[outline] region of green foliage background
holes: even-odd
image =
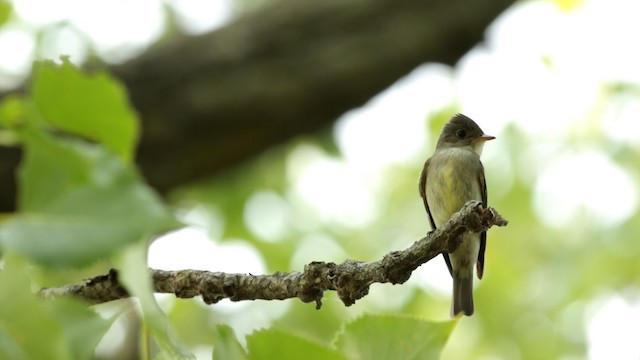
[[[353,226],[320,216],[307,206],[294,201],[290,195],[293,185],[287,164],[299,149],[309,149],[327,159],[341,160],[332,133],[296,140],[270,151],[233,171],[176,191],[165,203],[146,185],[132,162],[140,130],[136,116],[127,101],[125,89],[107,74],[84,74],[67,61],[35,63],[29,94],[5,98],[0,105],[0,130],[6,146],[22,146],[26,152],[18,176],[20,188],[19,212],[3,215],[0,221],[0,249],[3,255],[0,276],[0,358],[22,359],[41,358],[92,358],[98,342],[130,305],[126,302],[89,307],[74,300],[44,301],[34,294],[40,288],[77,282],[102,273],[112,265],[120,269],[128,289],[139,298],[139,312],[153,340],[152,356],[160,358],[188,358],[203,351],[215,359],[301,358],[370,359],[480,358],[489,357],[516,359],[585,358],[588,344],[587,325],[600,302],[615,295],[628,299],[639,297],[640,215],[637,208],[630,218],[614,227],[600,227],[587,211],[559,227],[550,228],[541,223],[532,208],[534,183],[521,165],[534,141],[516,125],[506,127],[495,144],[503,155],[485,163],[491,204],[511,222],[507,228],[490,230],[486,275],[475,290],[477,313],[471,318],[448,320],[449,297],[419,285],[415,279],[401,286],[373,285],[370,295],[348,309],[332,293],[326,294],[322,310],[295,300],[207,306],[197,299],[164,299],[159,306],[152,294],[146,274],[146,248],[153,237],[182,226],[173,215],[196,207],[218,221],[209,231],[220,243],[241,239],[259,252],[269,272],[295,270],[292,265],[302,239],[311,234],[335,240],[340,250],[332,253],[319,248],[315,260],[340,262],[346,258],[373,260],[390,251],[409,246],[429,229],[416,188],[417,174],[430,149],[426,143],[423,156],[385,170],[377,193],[373,220],[365,226]],[[295,215],[285,234],[276,240],[263,238],[245,223],[247,201],[260,190],[279,195]],[[615,143],[587,131],[568,135],[567,148],[587,146],[610,157],[640,183],[637,163],[640,147]],[[425,131],[433,138],[457,106],[453,105],[425,118]],[[633,88],[613,87],[610,95],[639,96]],[[0,1],[0,25],[5,16],[4,3]]]
[[[83,304],[70,299],[45,301],[31,291],[53,281],[78,281],[88,266],[107,260],[120,269],[125,286],[140,300],[141,316],[159,348],[154,351],[159,357],[188,358],[192,356],[188,347],[199,343],[193,333],[212,333],[199,340],[218,349],[217,358],[271,358],[276,354],[281,358],[295,358],[302,354],[310,354],[311,358],[385,358],[391,353],[403,358],[419,358],[438,354],[452,328],[452,323],[438,323],[398,315],[366,316],[349,323],[333,317],[330,328],[325,325],[325,342],[313,330],[305,337],[288,325],[285,316],[281,318],[282,325],[254,333],[246,338],[246,349],[240,345],[232,329],[221,325],[212,317],[195,328],[190,320],[183,328],[180,323],[209,309],[176,306],[169,312],[175,327],[153,298],[146,270],[146,249],[151,238],[179,225],[168,209],[143,181],[130,161],[136,136],[137,123],[118,84],[105,74],[84,75],[64,58],[61,64],[45,61],[34,65],[34,79],[29,96],[8,98],[0,106],[0,125],[26,149],[18,176],[20,188],[18,212],[5,218],[0,225],[0,242],[3,251],[4,267],[0,281],[2,317],[1,328],[2,356],[8,358],[91,358],[97,344],[116,316],[105,319]],[[238,197],[255,186],[250,181],[230,196],[216,196],[216,188],[227,189],[225,179],[186,192],[185,199],[206,190],[232,217],[243,218],[237,207]],[[101,99],[109,105],[101,105],[101,118],[110,120],[94,122],[89,109]],[[273,257],[272,269],[285,269],[288,256]],[[229,228],[229,232],[253,238],[240,223]],[[261,172],[261,166],[251,166],[240,172]],[[322,327],[319,316],[305,326]],[[311,306],[303,306],[297,312],[316,313]],[[60,93],[73,101],[54,101]],[[292,241],[279,250],[293,251]],[[380,349],[370,346],[369,342],[376,339]],[[385,332],[389,327],[394,329],[393,336]],[[430,332],[428,337],[420,336],[423,330]],[[268,247],[262,246],[268,260]],[[76,109],[88,103],[88,109]],[[180,345],[179,336],[187,346]]]

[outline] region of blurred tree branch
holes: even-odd
[[[344,304],[349,306],[368,294],[370,285],[374,283],[384,283],[401,284],[408,280],[415,269],[443,252],[453,252],[460,244],[461,235],[467,231],[481,232],[495,225],[506,226],[507,222],[499,213],[492,208],[485,209],[480,201],[470,201],[443,226],[429,233],[405,250],[391,252],[378,261],[368,262],[347,260],[341,264],[316,262],[306,265],[303,272],[277,272],[271,275],[233,274],[193,270],[170,271],[150,269],[150,273],[156,293],[172,293],[181,298],[190,298],[200,295],[207,304],[213,304],[225,298],[235,301],[260,299],[265,300],[278,300],[297,298],[304,302],[315,302],[318,310],[321,306],[321,301],[324,291],[335,290]],[[40,293],[45,298],[54,298],[64,296],[76,297],[92,303],[101,303],[128,297],[126,289],[119,283],[117,271],[112,269],[108,274],[95,277],[82,284],[68,285],[60,287],[42,289]]]
[[[472,0],[336,0],[311,1],[281,1],[241,17],[226,27],[205,35],[175,39],[169,43],[156,45],[134,60],[108,69],[126,84],[133,104],[141,116],[143,127],[137,161],[148,182],[162,194],[183,184],[215,173],[245,160],[272,146],[299,135],[325,129],[341,114],[360,105],[424,62],[439,62],[451,65],[481,40],[486,27],[515,0],[500,0],[484,2]],[[18,149],[0,147],[0,212],[15,209],[15,171],[21,154]]]

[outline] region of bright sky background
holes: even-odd
[[[487,133],[498,136],[517,118],[516,126],[536,140],[516,171],[534,186],[534,209],[542,224],[557,229],[586,211],[599,227],[613,227],[628,219],[638,209],[638,188],[632,176],[605,153],[592,148],[566,144],[567,134],[606,136],[610,141],[640,147],[640,100],[636,97],[612,96],[609,85],[616,82],[640,86],[640,52],[636,46],[640,32],[640,2],[636,0],[586,0],[568,11],[549,1],[524,1],[507,11],[489,29],[486,42],[476,47],[459,62],[455,72],[449,67],[431,64],[422,66],[359,109],[346,113],[335,127],[335,137],[344,157],[337,160],[310,145],[299,146],[288,158],[287,175],[294,186],[286,197],[267,191],[256,193],[246,204],[245,219],[250,229],[261,238],[273,242],[294,223],[288,202],[302,202],[314,208],[326,221],[342,221],[351,226],[364,226],[374,219],[378,175],[390,165],[415,164],[417,159],[424,159],[433,149],[424,125],[426,115],[456,101],[464,113],[475,119]],[[13,0],[16,16],[0,30],[0,89],[18,85],[29,73],[32,60],[70,55],[72,62],[82,63],[92,50],[112,63],[132,58],[160,36],[167,19],[162,7],[167,6],[174,10],[181,30],[195,35],[229,23],[234,11],[231,0]],[[215,235],[201,229],[209,225],[195,209],[184,217],[192,226],[156,242],[150,250],[150,265],[164,269],[195,268],[208,269],[211,253],[220,254],[215,270],[264,273],[264,264],[259,253],[242,241],[217,245]],[[640,359],[640,302],[631,303],[615,294],[593,302],[588,323],[589,355],[591,359]],[[341,257],[344,250],[332,239],[314,237],[302,242],[299,257],[291,261],[297,266],[312,248],[303,244],[323,242],[332,256]],[[502,163],[500,142],[485,147],[484,164]],[[506,190],[513,182],[513,171],[501,171],[500,182]],[[427,285],[448,293],[448,283]],[[254,259],[238,268],[237,256]],[[40,39],[41,47],[35,45],[39,29],[47,30]],[[268,220],[258,215],[266,208],[270,209]],[[487,178],[491,178],[492,165],[487,165]],[[193,245],[186,251],[185,238]]]

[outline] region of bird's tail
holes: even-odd
[[[453,275],[453,295],[451,313],[452,317],[455,317],[462,313],[467,316],[471,316],[474,312],[473,293],[473,276],[463,277]]]

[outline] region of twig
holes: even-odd
[[[207,304],[213,304],[225,298],[235,301],[260,299],[265,300],[281,300],[298,297],[302,302],[315,302],[317,310],[322,306],[321,301],[324,291],[335,290],[344,304],[348,307],[367,294],[372,283],[384,283],[401,284],[408,280],[415,269],[441,253],[454,251],[461,242],[461,234],[467,231],[481,232],[495,225],[506,226],[508,222],[493,208],[485,209],[479,201],[470,201],[443,226],[429,233],[405,250],[391,252],[378,261],[366,262],[349,259],[340,264],[316,261],[306,265],[303,272],[277,272],[271,275],[233,274],[194,270],[169,271],[149,269],[156,292],[163,293],[172,293],[181,298],[190,298],[200,295]],[[45,288],[40,291],[41,296],[48,299],[64,296],[70,296],[80,298],[92,303],[102,303],[118,299],[129,297],[127,290],[119,283],[117,270],[111,269],[108,274],[94,277],[81,284],[69,285],[53,288]]]

